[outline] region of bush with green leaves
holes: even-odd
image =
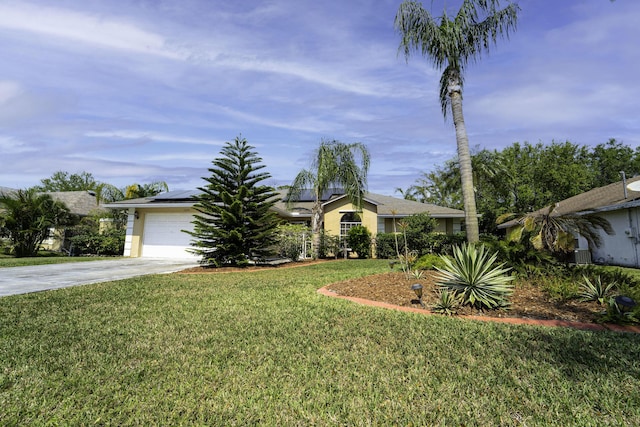
[[[125,234],[125,230],[110,229],[102,233],[96,232],[86,232],[81,234],[77,234],[69,238],[71,245],[69,250],[72,255],[122,255],[124,250]]]
[[[357,225],[349,229],[347,236],[347,243],[352,250],[357,254],[358,258],[369,258],[371,251],[371,234],[367,228],[361,225]]]
[[[453,258],[441,257],[447,267],[442,269],[438,268],[438,282],[439,287],[458,294],[462,300],[462,304],[471,306],[480,309],[494,309],[508,306],[508,297],[513,293],[513,285],[509,283],[514,278],[507,274],[511,268],[504,268],[504,264],[495,265],[497,254],[489,255],[484,245],[464,244],[453,248]]]
[[[375,243],[376,257],[379,259],[390,259],[397,258],[398,254],[396,247],[396,239],[398,236],[393,233],[378,233],[375,237]]]
[[[429,236],[429,243],[428,252],[443,255],[452,255],[454,247],[464,244],[466,240],[466,235],[463,233],[450,234],[438,233],[433,232]]]
[[[432,252],[431,244],[433,231],[437,224],[436,220],[426,213],[419,213],[404,218],[397,222],[397,228],[401,236],[399,244],[399,250],[402,254],[405,245],[410,250],[417,251],[420,256]]]
[[[441,256],[434,254],[426,254],[417,259],[413,265],[413,268],[417,270],[433,270],[437,268],[445,268],[446,266],[445,262],[443,261]]]
[[[331,256],[335,258],[340,254],[340,241],[339,237],[328,234],[325,230],[320,230],[320,247],[318,253],[319,258],[327,258]]]
[[[311,233],[310,228],[303,225],[295,224],[284,224],[277,227],[277,241],[276,246],[279,256],[290,259],[293,261],[298,261],[303,252],[303,246],[306,240],[310,238]]]

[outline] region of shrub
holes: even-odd
[[[320,235],[320,247],[317,255],[321,258],[326,258],[330,256],[337,257],[340,253],[340,240],[338,236],[333,236],[328,234],[323,230],[321,230]]]
[[[431,247],[430,243],[432,239],[432,233],[438,223],[429,214],[421,213],[409,216],[398,222],[398,228],[401,234],[399,245],[399,251],[403,252],[405,243],[409,250],[417,251],[420,256],[431,252]],[[395,250],[395,241],[394,248]]]
[[[432,233],[429,235],[428,246],[428,252],[443,255],[452,255],[454,247],[462,245],[465,243],[466,237],[464,233],[458,233],[450,235],[439,233]]]
[[[87,231],[81,234],[77,234],[69,239],[72,245],[71,249],[71,253],[75,255],[89,254],[98,255],[122,255],[124,250],[125,236],[124,230],[108,230],[102,234],[94,233]]]
[[[303,246],[305,243],[305,236],[310,236],[310,229],[306,226],[294,224],[286,224],[284,225],[278,225],[276,233],[277,239],[276,248],[278,255],[292,260],[293,261],[298,261],[303,251]]]
[[[492,309],[503,307],[507,305],[507,298],[513,291],[513,285],[508,283],[514,278],[505,274],[511,269],[503,268],[504,264],[494,266],[498,254],[489,255],[483,245],[464,244],[460,247],[456,246],[453,250],[453,259],[441,257],[447,266],[443,269],[437,269],[439,273],[438,283],[440,288],[455,292],[460,295],[463,304],[472,306],[481,309],[485,308]]]
[[[371,248],[371,235],[369,231],[366,227],[359,225],[350,228],[347,237],[347,242],[350,248],[355,252],[356,252],[359,258],[367,258],[370,256]]]
[[[376,257],[380,259],[390,259],[397,258],[396,241],[396,236],[392,233],[378,233],[375,238],[376,250]]]
[[[446,267],[446,265],[441,256],[433,254],[427,254],[422,256],[414,262],[413,268],[419,270],[432,270],[438,268],[442,269]]]

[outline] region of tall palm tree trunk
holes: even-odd
[[[317,206],[312,209],[311,228],[312,232],[312,259],[317,260],[320,254],[321,236],[322,214],[322,209],[320,204],[316,202]]]
[[[479,230],[475,198],[471,160],[467,133],[464,121],[462,106],[462,96],[460,90],[454,89],[450,90],[451,107],[456,135],[457,148],[461,179],[461,183],[465,215],[465,220],[467,240],[471,244],[479,241]]]

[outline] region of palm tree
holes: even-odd
[[[457,14],[450,19],[445,10],[440,18],[434,18],[420,3],[413,1],[404,1],[400,6],[395,19],[395,27],[401,36],[400,48],[404,53],[407,60],[414,50],[428,58],[436,68],[443,71],[440,81],[440,101],[445,120],[450,106],[454,122],[465,212],[465,219],[468,242],[476,242],[480,239],[474,192],[471,159],[467,134],[462,109],[462,94],[466,67],[470,61],[479,60],[482,53],[488,53],[490,45],[495,44],[498,36],[508,36],[510,31],[515,30],[519,8],[515,3],[500,9],[499,0],[464,0]]]
[[[322,224],[322,195],[333,188],[343,190],[357,208],[361,209],[363,196],[365,191],[370,160],[370,156],[366,146],[361,143],[346,144],[335,140],[330,141],[322,140],[319,147],[315,153],[311,169],[304,169],[298,173],[288,190],[285,200],[290,205],[298,199],[304,190],[312,190],[313,200],[311,227],[313,236],[312,245],[313,257],[318,258],[320,243],[320,232]]]
[[[156,181],[150,183],[141,185],[137,183],[132,184],[126,187],[125,192],[125,199],[130,199],[147,197],[151,197],[156,195],[160,193],[169,191],[167,183],[163,181]]]
[[[520,241],[525,233],[530,236],[530,242],[536,250],[544,250],[554,253],[569,253],[575,249],[575,240],[578,235],[586,239],[590,247],[599,247],[601,243],[600,229],[610,235],[615,233],[607,219],[593,214],[587,215],[580,215],[575,213],[559,214],[555,211],[556,205],[551,205],[546,208],[523,216],[515,220],[515,225],[509,232],[507,238],[512,241]],[[505,214],[497,218],[497,223],[502,223],[515,216],[511,214]]]
[[[35,187],[24,190],[18,190],[14,193],[8,194],[4,193],[0,194],[0,237],[8,237],[16,257],[35,256],[44,240],[50,236],[51,229],[59,226],[72,225],[76,219],[62,202],[54,200],[48,193],[39,193]]]

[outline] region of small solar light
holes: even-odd
[[[615,300],[616,304],[624,309],[629,309],[635,307],[637,304],[633,299],[627,296],[624,296],[620,295],[615,298]]]
[[[414,291],[418,298],[418,300],[421,306],[424,308],[425,306],[422,300],[423,292],[423,286],[420,284],[415,284],[411,286],[411,289]]]

